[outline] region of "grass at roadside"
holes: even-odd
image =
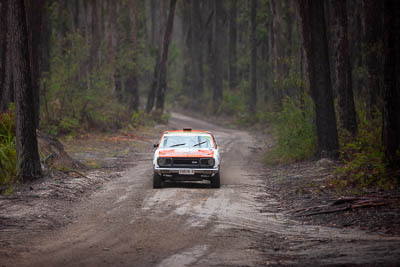
[[[16,175],[17,177],[17,156],[15,144],[16,139],[15,132],[15,124],[14,109],[12,104],[10,108],[6,113],[0,114],[0,187],[4,190],[6,194],[11,193],[13,189],[13,185],[17,182]]]

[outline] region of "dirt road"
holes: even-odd
[[[346,230],[305,225],[287,218],[277,202],[264,188],[265,171],[261,164],[260,142],[247,132],[226,129],[179,114],[174,113],[170,121],[170,127],[177,128],[188,127],[212,130],[218,140],[222,154],[222,185],[220,189],[212,189],[206,184],[169,184],[164,189],[152,190],[152,167],[150,159],[152,155],[152,149],[142,155],[136,166],[125,171],[123,175],[107,182],[88,199],[72,206],[73,222],[57,230],[43,234],[26,242],[26,250],[18,254],[17,258],[7,260],[4,266],[249,266],[272,265],[325,265],[329,264],[378,265],[395,265],[400,257],[400,238],[380,236],[350,229]]]

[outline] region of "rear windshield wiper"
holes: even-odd
[[[203,144],[208,142],[209,141],[205,141],[201,142],[197,144],[193,145],[193,147]]]
[[[183,144],[176,144],[168,147],[173,147],[185,145],[185,143],[181,143]]]

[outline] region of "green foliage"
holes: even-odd
[[[341,186],[349,186],[349,185],[365,187],[393,188],[396,184],[396,179],[388,174],[386,168],[385,168],[383,148],[381,140],[381,132],[382,118],[381,114],[376,114],[375,119],[367,119],[366,113],[365,109],[361,109],[358,114],[360,119],[358,136],[353,139],[345,132],[340,134],[341,149],[340,154],[341,159],[344,163],[344,167],[337,170],[337,172],[342,178],[340,182]]]
[[[316,146],[316,131],[314,122],[315,118],[314,109],[312,101],[309,97],[303,96],[303,102],[299,99],[293,100],[287,97],[283,102],[281,111],[269,114],[274,127],[274,135],[276,138],[276,144],[272,150],[267,152],[265,158],[268,163],[285,163],[298,161],[310,158],[314,154]]]
[[[141,126],[150,126],[154,123],[153,119],[150,114],[149,114],[145,112],[141,109],[132,113],[130,120],[130,124],[131,128],[137,128]]]
[[[0,186],[4,185],[8,186],[16,182],[17,172],[17,156],[15,144],[16,139],[15,128],[14,106],[12,104],[9,109],[6,113],[0,114]]]
[[[239,91],[235,90],[224,90],[223,93],[223,99],[222,106],[221,108],[223,113],[237,117],[237,119],[242,119],[241,116],[245,113],[246,109],[242,94]]]
[[[42,87],[41,126],[45,130],[54,134],[73,134],[77,132],[86,131],[95,129],[103,131],[121,127],[122,122],[129,121],[127,109],[117,101],[110,77],[111,77],[111,65],[103,62],[98,66],[94,66],[91,72],[87,74],[88,48],[83,36],[78,32],[71,32],[65,38],[65,42],[69,44],[60,56],[56,51],[52,51],[51,64],[51,70],[49,74],[44,76],[42,80]],[[130,69],[134,66],[128,64],[123,66],[124,62],[120,62],[124,68]]]

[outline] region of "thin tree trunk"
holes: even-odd
[[[237,56],[237,0],[231,0],[230,2],[229,17],[229,85],[230,89],[232,89],[236,88],[237,84],[237,70],[236,66]]]
[[[352,70],[359,69],[363,68],[362,47],[362,29],[361,14],[362,8],[361,6],[362,2],[356,0],[352,0],[352,5],[348,5],[351,9],[347,10],[349,14],[355,14],[349,17],[349,34],[350,56],[351,68]],[[352,77],[353,91],[356,95],[360,96],[362,93],[362,89],[365,83],[363,76],[359,75],[353,75]]]
[[[66,7],[66,0],[60,0],[58,3],[57,18],[58,16],[57,25],[57,49],[58,55],[60,58],[63,54],[63,45],[64,31],[65,31],[63,23],[63,12]]]
[[[4,84],[6,68],[6,63],[5,65],[6,60],[7,46],[7,18],[8,4],[4,1],[0,1],[0,101],[2,100],[2,96],[4,91],[5,91]],[[0,110],[1,113],[3,111],[1,110]]]
[[[162,55],[160,63],[160,69],[158,81],[156,108],[161,115],[164,111],[165,97],[167,86],[168,62],[169,54],[169,48],[171,41],[172,37],[174,20],[175,14],[176,4],[177,0],[170,0],[170,4],[169,11],[164,37],[162,49]]]
[[[272,66],[273,71],[274,79],[281,82],[284,78],[283,64],[284,50],[282,28],[282,0],[269,0],[272,19],[272,33],[273,37],[272,48]],[[279,106],[281,105],[281,101],[283,96],[282,88],[275,88],[274,92],[276,101]]]
[[[197,101],[203,95],[203,46],[202,48],[203,30],[201,16],[200,4],[200,0],[192,0],[191,7],[191,20],[192,36],[191,34],[192,48],[192,89],[193,103],[195,106],[202,102]]]
[[[367,113],[371,119],[376,111],[377,99],[382,91],[380,84],[381,68],[381,61],[378,59],[382,57],[381,51],[382,39],[381,41],[382,31],[382,2],[374,0],[363,0],[363,21],[364,27],[365,49],[365,59],[367,74]]]
[[[307,62],[308,77],[311,95],[315,104],[316,112],[317,140],[317,155],[320,157],[329,157],[333,158],[337,157],[338,147],[338,139],[331,84],[329,62],[324,10],[324,2],[317,0],[296,0],[300,16],[300,32]]]
[[[33,93],[28,42],[28,34],[26,22],[25,9],[23,0],[10,1],[11,23],[11,27],[13,34],[11,40],[12,45],[13,71],[15,94],[16,133],[16,143],[18,162],[18,178],[23,182],[38,179],[41,175],[41,167],[40,163],[34,118],[34,104],[32,101]]]
[[[5,35],[6,36],[5,43],[5,49],[4,64],[2,64],[4,68],[4,77],[3,84],[0,97],[0,112],[4,112],[8,110],[10,102],[14,100],[13,72],[12,61],[12,47],[11,40],[13,33],[12,34],[11,24],[12,14],[10,10],[10,4],[5,1],[2,4],[6,5],[7,11],[7,15],[5,21],[1,24],[6,25],[5,30],[6,30]]]
[[[333,23],[332,27],[334,34],[333,38],[334,56],[335,60],[334,65],[334,71],[337,83],[336,82],[338,97],[339,116],[342,127],[354,136],[356,135],[357,131],[356,113],[355,109],[352,85],[348,43],[347,30],[347,13],[346,2],[342,0],[331,0],[331,8]]]
[[[153,83],[152,81],[151,86],[148,95],[146,109],[146,113],[150,113],[153,109],[156,97],[157,90],[158,86],[160,67],[160,61],[162,57],[162,37],[164,32],[165,16],[164,1],[159,1],[159,13],[160,11],[159,20],[160,20],[159,27],[158,48],[155,65],[154,70]]]
[[[157,27],[156,20],[156,0],[150,0],[150,8],[151,26],[151,44],[153,47],[157,45],[158,43],[156,40]],[[186,0],[185,2],[187,2]]]
[[[118,7],[119,1],[112,0],[108,0],[108,14],[106,31],[107,51],[107,56],[108,56],[107,60],[110,65],[111,72],[110,73],[110,78],[113,89],[117,96],[116,89],[116,83],[115,79],[116,75],[116,64],[117,42],[119,31],[119,24],[117,20],[118,18]]]
[[[48,10],[50,5],[49,1],[46,1],[42,10],[42,18],[41,27],[42,27],[40,47],[40,69],[41,73],[47,72],[47,74],[50,70],[50,53],[51,31],[51,27],[49,19],[49,15]]]
[[[44,9],[45,0],[41,1],[28,1],[30,4],[27,14],[28,14],[28,28],[30,45],[31,67],[32,79],[33,95],[33,99],[35,110],[35,122],[36,128],[39,128],[40,116],[40,82],[41,72],[40,68],[41,62],[40,63],[41,55],[40,51],[41,47],[42,18],[43,7]]]
[[[249,107],[249,115],[254,119],[256,114],[257,94],[257,38],[256,34],[257,26],[256,18],[257,12],[257,0],[251,0],[251,16],[250,14],[251,20],[251,43],[250,47],[251,51],[250,78],[250,84]]]
[[[136,0],[130,0],[130,20],[131,30],[130,34],[131,48],[131,60],[133,67],[126,83],[126,90],[129,94],[129,110],[137,111],[139,107],[138,79],[137,76],[137,41],[136,18]]]
[[[90,47],[90,71],[92,71],[98,66],[99,62],[100,35],[101,29],[100,21],[99,16],[99,0],[93,0],[91,1],[92,19],[92,37]]]
[[[191,22],[191,1],[183,1],[182,8],[182,32],[183,32],[182,36],[183,40],[182,41],[183,53],[182,76],[182,83],[183,93],[188,96],[192,95],[192,90],[191,86],[192,82],[191,74],[192,46],[191,33],[192,35]]]
[[[384,64],[384,98],[383,121],[382,138],[386,161],[389,167],[395,170],[400,168],[400,157],[398,153],[400,146],[400,77],[399,79],[400,68],[400,3],[396,0],[384,0],[384,54],[385,61]]]
[[[223,8],[222,1],[214,1],[214,11],[213,34],[213,51],[212,60],[213,64],[212,69],[212,74],[213,80],[212,78],[213,85],[212,83],[213,93],[213,109],[214,113],[218,113],[220,110],[220,106],[222,101],[223,95],[223,85],[222,62],[222,34],[220,34],[222,30],[222,22]]]

